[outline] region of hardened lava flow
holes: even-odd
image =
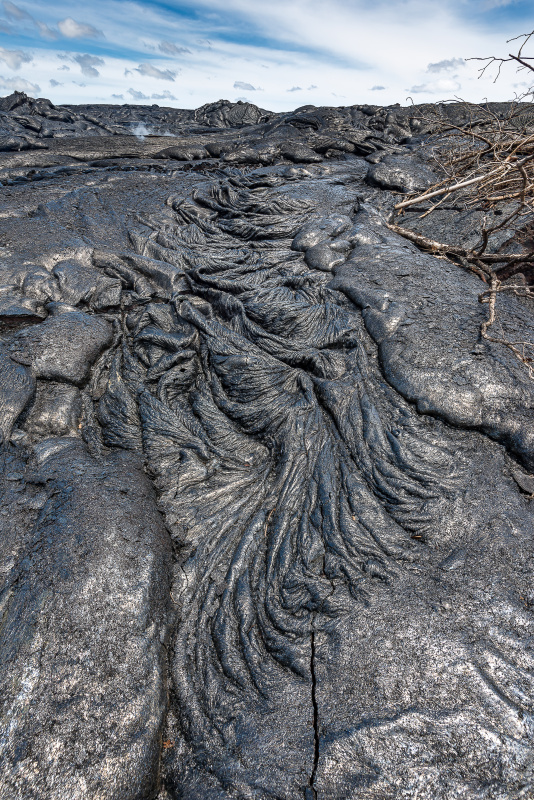
[[[534,794],[533,756],[534,622],[532,504],[534,461],[534,385],[526,368],[506,347],[479,337],[487,309],[476,298],[486,287],[475,274],[425,252],[387,227],[399,194],[425,189],[436,181],[416,107],[302,108],[284,115],[225,100],[193,111],[127,106],[64,107],[17,93],[0,101],[0,492],[0,800],[401,800],[510,800]],[[531,299],[504,292],[499,295],[499,325],[513,341],[533,340],[534,316]],[[429,237],[437,225],[457,236],[474,237],[483,212],[449,206],[410,224]],[[141,123],[153,134],[141,140],[131,133]],[[443,112],[462,116],[462,103]]]

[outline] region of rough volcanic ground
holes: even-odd
[[[426,187],[436,180],[418,108],[305,108],[283,115],[223,100],[194,111],[127,106],[59,107],[17,93],[0,101],[0,582],[0,799],[9,800],[502,800],[534,797],[534,545],[531,495],[534,491],[534,382],[507,347],[479,339],[486,308],[478,302],[482,281],[444,259],[426,255],[385,225],[400,193]],[[420,220],[414,211],[403,224],[443,240],[475,242],[481,212],[449,208]],[[533,301],[504,293],[497,298],[501,332],[515,341],[533,341]],[[466,108],[459,103],[442,110],[461,123]]]

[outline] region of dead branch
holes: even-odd
[[[391,222],[386,222],[387,227],[394,232],[413,242],[425,251],[433,254],[450,255],[461,257],[472,263],[479,261],[485,264],[514,263],[534,263],[534,253],[527,254],[523,253],[500,253],[478,254],[471,250],[433,240],[420,234]]]
[[[415,198],[397,204],[393,207],[398,210],[420,202],[423,198],[427,199],[447,193],[451,193],[463,188],[473,185],[480,182],[503,170],[499,167],[487,175],[478,176],[470,180],[464,181],[451,186],[446,186],[434,191],[419,195]]]
[[[509,53],[507,57],[497,57],[493,56],[485,57],[474,57],[466,60],[476,60],[487,63],[479,69],[479,77],[483,76],[489,67],[494,64],[498,65],[497,73],[494,80],[495,83],[500,75],[503,65],[509,62],[514,62],[519,64],[518,71],[525,68],[534,71],[534,65],[527,62],[534,61],[534,57],[528,57],[523,55],[523,49],[534,35],[534,30],[527,34],[522,34],[506,41],[508,43],[522,38],[523,42],[516,54]]]

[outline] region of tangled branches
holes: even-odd
[[[480,258],[486,254],[493,234],[504,229],[521,230],[534,211],[534,113],[525,112],[525,102],[510,103],[506,114],[501,116],[488,105],[462,104],[465,121],[457,125],[436,111],[424,120],[434,131],[427,145],[432,147],[432,157],[442,177],[441,181],[424,192],[409,197],[394,206],[397,211],[432,200],[426,216],[453,196],[467,209],[478,208],[499,217],[496,223],[482,225],[481,242],[471,256]],[[506,254],[501,261],[509,261],[514,255]]]
[[[534,211],[534,110],[532,102],[523,102],[534,93],[532,87],[523,95],[505,106],[504,114],[486,104],[455,103],[454,114],[447,113],[450,108],[439,106],[421,117],[424,123],[432,133],[427,143],[432,152],[432,157],[442,180],[422,193],[415,194],[396,204],[395,211],[401,212],[408,207],[432,201],[424,216],[430,213],[452,197],[467,209],[476,207],[500,218],[495,224],[487,224],[487,216],[482,227],[480,245],[467,254],[468,259],[484,259],[494,234],[505,229],[514,229],[521,244],[521,236]],[[519,64],[518,70],[534,70],[534,57],[525,55],[524,49],[534,35],[533,31],[520,37],[524,40],[517,54],[504,58],[489,57],[475,60],[486,62],[480,70],[481,77],[493,63],[498,63],[497,79],[503,64],[512,61]],[[512,261],[523,254],[505,253],[501,262]]]
[[[496,299],[499,292],[511,291],[517,295],[534,298],[534,289],[522,284],[504,285],[502,280],[519,273],[521,269],[533,270],[534,258],[531,239],[534,220],[534,89],[530,88],[523,96],[497,109],[487,104],[471,104],[455,101],[454,105],[439,106],[420,116],[426,128],[432,132],[426,142],[440,180],[424,192],[412,194],[395,205],[399,224],[406,208],[424,205],[421,218],[428,216],[451,198],[462,209],[484,211],[479,241],[474,247],[464,248],[432,240],[392,222],[390,227],[428,252],[447,258],[478,275],[490,287],[479,296],[479,301],[488,305],[488,315],[480,329],[481,338],[506,346],[528,367],[530,376],[534,379],[534,344],[527,342],[510,342],[503,333],[499,338],[488,333],[496,321]],[[534,71],[534,57],[526,56],[524,49],[534,36],[533,31],[520,37],[523,41],[517,54],[504,58],[493,57],[476,59],[485,62],[480,71],[481,76],[494,64],[498,65],[496,80],[504,63],[513,62],[519,65],[517,69]]]

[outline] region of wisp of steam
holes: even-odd
[[[138,123],[133,127],[132,132],[133,134],[138,140],[143,141],[147,135],[151,134],[154,132],[152,128],[150,128],[143,123]]]
[[[132,128],[132,133],[139,141],[144,141],[145,137],[149,135],[156,135],[169,137],[173,137],[177,135],[167,130],[161,133],[156,130],[153,126],[147,126],[145,123],[139,122],[134,126]]]

